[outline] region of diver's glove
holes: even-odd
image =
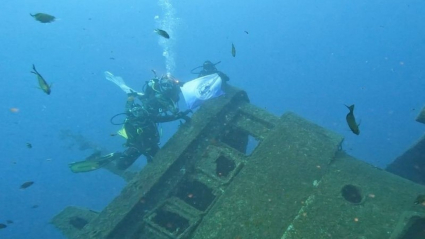
[[[128,93],[127,94],[128,97],[139,97],[144,95],[145,94],[134,91],[130,89],[130,92]]]
[[[222,72],[217,72],[217,73],[224,82],[226,82],[230,80],[228,76]]]
[[[190,113],[192,113],[192,110],[188,109],[188,110],[183,111],[185,112],[179,112],[177,115],[179,119],[183,119],[187,122],[191,120],[192,119],[188,116],[186,116]]]
[[[179,87],[183,87],[186,82],[178,81],[177,83]]]

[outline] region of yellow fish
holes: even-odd
[[[48,85],[47,83],[41,75],[42,74],[39,74],[35,67],[34,63],[33,66],[33,71],[30,72],[36,75],[37,75],[38,82],[41,90],[43,90],[46,94],[50,95],[51,91],[51,85]]]

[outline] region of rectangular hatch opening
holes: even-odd
[[[406,225],[405,230],[402,235],[399,239],[421,239],[425,238],[425,217],[416,216],[412,216],[414,217],[411,217]]]
[[[156,214],[152,219],[153,222],[158,225],[164,228],[169,232],[174,235],[178,236],[186,230],[190,225],[189,220],[183,217],[176,213],[172,212],[169,211],[163,208],[161,208],[155,212]]]
[[[201,211],[207,210],[208,208],[216,198],[211,189],[204,184],[198,181],[194,180],[184,180],[179,186],[176,193],[176,196],[191,206]]]

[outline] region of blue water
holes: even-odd
[[[152,77],[151,68],[161,74],[169,72],[184,82],[195,78],[189,71],[207,60],[222,62],[216,67],[230,76],[230,83],[247,91],[252,103],[277,115],[292,111],[345,137],[344,148],[349,154],[379,167],[384,167],[401,154],[424,133],[425,127],[414,120],[424,104],[425,80],[425,2],[417,0],[405,1],[365,1],[327,0],[318,2],[302,0],[274,1],[233,1],[225,0],[203,1],[172,0],[140,1],[133,0],[121,1],[20,1],[4,0],[2,4],[2,19],[0,23],[0,89],[2,129],[0,180],[0,224],[10,219],[15,222],[0,230],[0,239],[65,238],[48,221],[69,204],[100,211],[117,195],[125,184],[121,179],[101,170],[83,174],[71,174],[67,164],[83,159],[91,153],[69,145],[72,140],[60,138],[61,131],[67,130],[111,151],[123,150],[124,139],[109,136],[120,128],[109,123],[110,117],[123,111],[126,96],[118,87],[104,79],[103,71],[107,70],[123,77],[127,84],[138,90]],[[359,136],[352,134],[344,120],[348,111],[344,105],[356,104],[355,115],[361,122]],[[29,72],[33,63],[48,82],[53,83],[51,96],[37,89],[36,77]],[[28,13],[47,12],[59,18],[54,22],[46,25],[36,21]],[[167,43],[152,31],[161,26],[168,29],[172,38]],[[176,131],[177,124],[162,124],[164,133],[162,144]],[[18,188],[24,181],[35,181],[34,185],[22,191]],[[236,47],[236,58],[231,55],[231,43]],[[143,157],[136,163],[139,168],[146,163]],[[34,148],[28,149],[25,143],[31,143]],[[19,112],[11,112],[10,108],[18,108]]]

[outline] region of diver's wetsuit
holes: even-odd
[[[138,97],[142,104],[135,104],[133,96],[130,96],[126,104],[127,117],[124,126],[127,136],[127,141],[125,145],[129,148],[122,153],[116,153],[113,155],[119,157],[117,164],[117,168],[122,169],[128,168],[142,154],[146,156],[148,162],[152,162],[153,158],[160,148],[159,147],[160,135],[158,131],[157,124],[158,123],[173,121],[181,118],[187,120],[191,119],[186,115],[191,111],[179,112],[177,102],[179,99],[179,89],[176,85],[174,92],[168,91],[163,91],[163,92],[152,90],[155,87],[146,87],[144,95]]]
[[[198,73],[198,77],[200,77],[216,73],[219,75],[223,82],[226,82],[230,80],[228,76],[222,72],[218,70],[215,66],[215,65],[219,63],[214,64],[209,61],[205,61],[203,65],[203,69]]]

